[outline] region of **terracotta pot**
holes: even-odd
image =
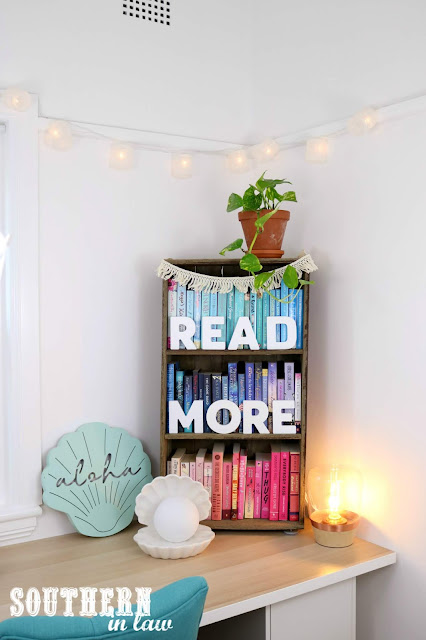
[[[255,243],[252,252],[259,258],[279,258],[283,256],[284,252],[281,248],[286,228],[287,223],[290,218],[290,212],[285,210],[279,210],[264,224],[264,231],[260,233]],[[249,247],[256,231],[255,223],[257,216],[256,211],[241,211],[238,216],[242,226],[248,248]],[[271,210],[263,209],[259,215],[263,215]]]

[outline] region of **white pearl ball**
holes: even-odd
[[[164,499],[159,505],[154,513],[153,524],[158,534],[164,539],[173,543],[186,541],[195,534],[199,524],[199,513],[197,507],[189,498],[180,496],[171,496]]]

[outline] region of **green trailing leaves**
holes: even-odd
[[[273,276],[275,272],[273,271],[271,272],[263,272],[256,275],[254,279],[254,285],[255,289],[259,289],[265,285],[269,279]]]
[[[297,287],[299,283],[297,272],[295,268],[290,265],[288,265],[285,270],[284,273],[283,278],[285,285],[289,288],[293,289],[297,288]]]
[[[237,194],[233,193],[229,196],[227,208],[227,212],[230,212],[242,207],[243,205],[243,199]]]
[[[236,250],[241,248],[243,243],[243,239],[239,238],[234,241],[228,245],[220,251],[220,255],[225,255],[226,252],[228,252]]]
[[[276,213],[276,209],[275,209],[271,211],[258,218],[255,222],[256,230],[260,232],[264,231],[264,226],[267,221]]]
[[[252,184],[245,192],[243,198],[243,206],[244,210],[249,211],[257,211],[262,205],[262,194],[256,194],[255,188]]]
[[[289,192],[285,192],[282,196],[279,196],[281,202],[284,201],[290,201],[297,202],[296,195],[294,191],[287,191]]]
[[[262,266],[258,258],[254,254],[250,253],[246,253],[240,261],[240,268],[246,271],[253,272],[257,272],[262,270]]]

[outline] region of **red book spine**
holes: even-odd
[[[289,521],[299,521],[299,511],[300,507],[299,503],[300,483],[300,453],[290,453],[290,486],[289,509]]]
[[[255,480],[254,503],[254,518],[261,518],[261,508],[262,486],[262,477],[263,465],[262,460],[257,459],[255,463]]]
[[[246,474],[247,458],[247,454],[245,450],[242,450],[240,454],[239,468],[238,489],[237,519],[244,519],[245,497]]]
[[[289,493],[290,467],[290,453],[287,451],[281,451],[280,464],[280,485],[279,508],[279,520],[288,520]]]
[[[278,520],[279,510],[279,501],[280,479],[280,446],[275,444],[271,445],[271,456],[270,479],[270,505],[269,520]]]
[[[231,520],[232,494],[232,460],[227,460],[223,462],[223,477],[222,498],[223,502],[222,507],[222,518],[225,520]]]
[[[212,520],[222,520],[222,486],[223,480],[222,476],[223,470],[223,458],[224,446],[219,443],[213,447],[213,464],[212,487]]]
[[[263,462],[262,490],[262,496],[261,519],[269,519],[270,499],[270,460],[266,458]]]

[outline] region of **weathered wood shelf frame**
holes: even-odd
[[[300,494],[301,500],[299,521],[271,521],[264,519],[255,519],[208,521],[202,522],[214,529],[245,530],[293,530],[302,529],[304,525],[305,467],[306,457],[306,438],[308,350],[309,298],[309,287],[304,288],[304,308],[303,349],[294,349],[285,351],[273,350],[240,350],[236,351],[196,350],[167,350],[168,296],[168,288],[167,281],[163,281],[162,309],[162,359],[161,382],[161,419],[160,468],[162,476],[167,473],[167,461],[176,448],[185,446],[188,453],[194,453],[202,446],[211,447],[215,441],[226,441],[230,447],[233,441],[243,442],[251,456],[257,451],[268,451],[268,441],[291,441],[300,443]],[[167,364],[179,358],[182,368],[192,370],[197,368],[201,371],[226,370],[227,364],[230,360],[247,361],[296,361],[302,374],[302,417],[300,434],[284,436],[280,435],[251,434],[247,435],[240,433],[225,435],[210,433],[197,434],[191,433],[168,434],[166,421],[167,385]],[[239,260],[196,259],[180,260],[168,259],[169,262],[183,268],[211,275],[236,276],[247,274],[239,269]],[[262,261],[270,269],[277,268],[295,261],[291,259],[276,260],[271,259]],[[304,274],[304,279],[309,279],[309,274]]]

